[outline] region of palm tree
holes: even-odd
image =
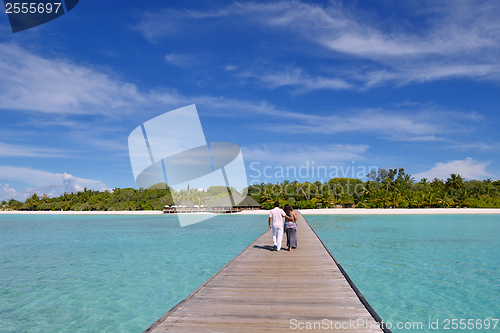
[[[372,196],[376,188],[376,183],[371,181],[368,181],[363,184],[364,192],[363,190],[363,194],[362,192],[363,196],[368,197]]]
[[[366,198],[362,198],[356,203],[355,207],[364,208],[369,208],[370,206],[370,200]]]
[[[382,190],[378,190],[377,193],[372,201],[379,203],[382,207],[383,208],[389,207],[391,202],[391,198],[389,194],[385,189],[380,189]]]
[[[447,179],[446,184],[447,187],[453,189],[458,189],[462,187],[464,182],[462,177],[461,175],[452,173],[451,175],[450,173],[450,178]]]
[[[395,191],[393,191],[390,196],[390,203],[391,203],[393,208],[397,208],[403,201],[399,192]]]
[[[418,193],[411,192],[406,195],[405,199],[408,205],[408,207],[413,208],[419,208],[420,206]]]
[[[450,207],[455,205],[455,203],[451,197],[447,195],[446,194],[442,201],[443,205],[449,208]]]
[[[392,180],[389,178],[385,178],[382,182],[382,188],[386,190],[387,191],[389,191],[392,185]]]
[[[425,199],[424,204],[425,204],[430,207],[433,207],[437,205],[438,203],[436,192],[428,192],[430,193],[426,193],[424,197]]]
[[[199,193],[196,189],[193,188],[188,190],[187,189],[184,200],[194,202],[198,196],[198,192]]]
[[[338,202],[338,203],[344,206],[344,207],[349,206],[355,205],[354,204],[354,198],[350,195],[346,193],[344,193],[339,197]]]
[[[442,189],[440,188],[444,187],[444,182],[440,179],[436,177],[432,180],[431,185],[432,187],[436,189]]]
[[[410,185],[414,183],[415,182],[415,178],[408,174],[405,174],[403,178],[404,183]]]

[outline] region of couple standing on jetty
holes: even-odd
[[[273,227],[272,228],[273,242],[274,245],[273,250],[281,251],[281,247],[284,229],[286,231],[287,239],[287,246],[289,251],[293,251],[297,246],[297,239],[296,235],[297,227],[297,216],[296,212],[294,212],[289,204],[285,205],[283,210],[279,208],[279,203],[275,201],[275,208],[270,211],[269,218],[269,228]]]

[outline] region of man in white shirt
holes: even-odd
[[[273,250],[281,251],[281,247],[283,236],[284,219],[283,219],[286,215],[283,210],[279,208],[279,202],[275,201],[275,208],[270,211],[269,218],[269,229],[272,225],[273,244],[274,244]]]

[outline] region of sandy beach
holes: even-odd
[[[500,214],[500,209],[474,208],[440,208],[418,209],[365,209],[345,208],[343,209],[312,209],[298,210],[305,215],[322,215],[326,214],[335,215],[396,215],[401,214],[410,215],[414,214],[416,215],[420,214],[424,215],[429,214]],[[238,213],[239,214],[253,214],[264,215],[269,214],[269,211],[263,210],[249,210]]]
[[[161,211],[0,211],[0,214],[45,214],[66,215],[160,215],[164,213]]]
[[[342,209],[312,209],[298,210],[305,215],[409,215],[446,214],[500,214],[500,209],[492,208],[440,208],[418,209],[363,209],[346,208]],[[162,215],[163,211],[0,211],[0,214],[45,214],[68,215]],[[242,215],[269,215],[269,210],[246,210],[235,214]],[[198,213],[201,214],[211,214],[209,213]],[[190,213],[193,215],[197,213]]]

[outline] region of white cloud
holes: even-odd
[[[460,174],[463,178],[468,179],[481,179],[493,177],[495,176],[486,170],[486,168],[492,162],[479,162],[469,157],[463,160],[459,160],[449,161],[445,163],[436,163],[434,167],[427,171],[420,173],[414,175],[415,179],[419,180],[423,178],[427,178],[429,180],[436,178],[443,179],[447,179],[451,173]]]
[[[411,67],[403,66],[389,70],[377,70],[359,74],[355,77],[365,82],[365,87],[370,87],[386,83],[388,81],[392,81],[396,82],[398,86],[402,86],[412,82],[424,82],[433,81],[445,78],[463,77],[480,78],[486,78],[488,75],[500,73],[500,64],[489,64],[485,65],[467,64],[456,64],[452,65],[433,63],[435,64],[421,63],[421,67],[415,66],[415,68]]]
[[[20,47],[13,45],[0,43],[0,52],[2,56],[0,60],[0,104],[3,109],[10,109],[69,114],[97,114],[122,113],[131,107],[141,103],[146,104],[146,98],[138,92],[135,85],[122,82],[94,69],[75,64],[65,59],[48,59],[32,54]]]
[[[7,182],[0,192],[0,199],[3,200],[14,198],[18,200],[25,199],[34,193],[42,194],[44,193],[50,196],[55,196],[59,195],[63,192],[75,192],[83,190],[85,188],[96,190],[104,190],[107,188],[105,184],[98,180],[87,179],[76,177],[65,172],[61,174],[55,173],[23,167],[5,166],[0,166],[0,179],[10,181],[14,181],[26,183],[31,186],[24,190],[18,190],[11,188]]]
[[[447,147],[447,148],[463,150],[475,150],[479,149],[485,151],[491,152],[492,151],[500,151],[500,143],[495,143],[473,142],[469,142],[465,143],[461,143],[452,145]]]
[[[0,193],[0,199],[3,200],[7,199],[8,198],[16,198],[18,195],[17,191],[14,189],[10,188],[9,184],[5,184],[5,185],[0,184],[2,187]]]
[[[370,133],[378,137],[396,141],[442,141],[451,135],[472,133],[475,129],[473,125],[482,121],[483,117],[474,112],[462,112],[445,110],[440,108],[432,103],[425,104],[418,108],[413,107],[410,113],[405,109],[380,109],[338,110],[334,109],[329,112],[320,112],[316,110],[306,113],[281,110],[275,106],[264,101],[259,103],[221,97],[199,96],[188,100],[198,105],[204,105],[197,110],[205,116],[215,117],[219,116],[228,117],[255,117],[255,114],[260,114],[270,117],[278,117],[285,126],[278,128],[264,124],[259,126],[260,129],[267,129],[274,132],[281,131],[300,133],[334,134],[339,133]],[[185,97],[175,96],[180,100]]]
[[[474,112],[462,112],[443,109],[431,103],[422,104],[419,108],[412,105],[411,112],[404,108],[388,109],[365,109],[343,110],[333,109],[329,112],[310,110],[306,113],[281,110],[275,106],[264,101],[260,103],[225,98],[221,97],[201,96],[190,99],[198,105],[205,105],[203,109],[199,108],[200,113],[205,116],[244,117],[249,116],[253,117],[257,114],[279,118],[281,123],[286,124],[278,128],[264,124],[259,126],[260,129],[266,129],[273,132],[281,131],[314,134],[363,133],[394,141],[447,141],[452,136],[469,134],[475,131],[475,125],[480,123],[484,120],[482,116]]]
[[[481,4],[471,1],[462,1],[459,6],[454,3],[444,3],[442,10],[435,10],[433,17],[426,19],[428,28],[412,29],[404,29],[400,22],[390,21],[392,32],[384,32],[371,21],[362,19],[367,14],[348,10],[341,6],[335,4],[324,7],[295,1],[270,4],[247,3],[230,6],[234,13],[250,15],[252,19],[266,25],[289,28],[306,38],[317,42],[333,50],[344,53],[348,53],[379,60],[383,57],[402,57],[441,54],[454,54],[487,48],[498,49],[498,37],[497,33],[500,28],[497,18],[498,10],[489,4]],[[386,23],[379,18],[377,22],[382,25]],[[433,1],[429,8],[437,8]],[[421,8],[425,8],[425,4],[420,4]]]
[[[286,144],[280,143],[275,144],[263,145],[246,147],[242,147],[243,156],[247,165],[247,174],[252,184],[259,183],[263,181],[277,181],[281,179],[299,179],[311,181],[317,180],[325,181],[331,178],[340,177],[349,177],[364,178],[368,173],[370,166],[361,164],[366,161],[365,155],[369,148],[369,145],[353,144],[331,144],[319,145],[299,143],[295,144],[290,143]]]
[[[51,189],[46,190],[42,193],[40,193],[35,190],[31,188],[27,188],[24,190],[17,190],[13,188],[10,187],[10,183],[9,185],[8,183],[2,186],[1,185],[3,184],[0,184],[0,200],[2,201],[4,200],[8,202],[10,199],[14,199],[20,201],[24,201],[28,198],[33,195],[33,193],[37,192],[37,194],[42,194],[44,193],[50,196],[55,196],[52,194],[56,193]]]
[[[297,93],[304,93],[312,90],[327,89],[338,90],[345,89],[349,89],[353,87],[352,85],[341,79],[335,78],[315,77],[311,77],[302,73],[302,69],[296,68],[279,72],[270,73],[259,75],[252,75],[257,77],[269,87],[273,89],[278,87],[287,86],[293,86],[297,87],[295,91]]]
[[[329,53],[323,59],[341,56],[345,59],[363,62],[355,68],[346,68],[342,74],[337,70],[336,76],[318,75],[313,76],[302,74],[298,77],[292,73],[277,73],[268,65],[255,72],[272,74],[253,75],[271,87],[296,85],[304,92],[316,89],[343,89],[360,84],[365,88],[390,81],[399,85],[415,82],[431,81],[457,77],[484,78],[498,80],[500,76],[500,61],[497,55],[500,48],[499,8],[488,1],[421,1],[416,5],[410,1],[400,5],[408,17],[397,19],[381,16],[354,7],[348,8],[339,2],[332,2],[326,6],[296,1],[265,3],[250,2],[234,3],[216,10],[202,11],[188,11],[170,10],[144,15],[137,28],[151,42],[164,35],[178,34],[188,30],[196,21],[211,29],[221,29],[233,25],[236,20],[239,27],[250,27],[259,26],[281,35],[292,35],[289,47],[304,56],[304,45],[296,42],[297,37],[306,42],[315,44]],[[407,25],[412,18],[419,24]]]
[[[458,133],[463,134],[473,131],[473,123],[482,120],[482,117],[474,113],[454,112],[444,110],[431,106],[409,112],[377,109],[335,111],[332,115],[322,115],[280,111],[270,107],[254,110],[268,115],[279,116],[290,121],[283,129],[277,129],[269,126],[269,130],[284,130],[299,133],[312,133],[329,134],[353,132],[370,133],[379,137],[397,141],[435,141],[444,140],[444,136]],[[468,127],[464,127],[463,122],[468,122]]]
[[[364,160],[363,154],[367,152],[369,145],[334,144],[316,145],[302,144],[287,144],[279,143],[279,144],[242,147],[243,157],[247,161],[285,165],[303,165],[308,162],[306,161],[331,165],[349,163],[355,161]]]
[[[121,118],[135,114],[139,110],[143,112],[153,112],[159,108],[183,105],[189,99],[174,92],[151,90],[147,92],[142,92],[138,90],[135,84],[123,81],[101,70],[87,66],[76,64],[65,58],[49,58],[34,54],[16,45],[0,43],[0,52],[2,56],[0,60],[0,109],[31,111],[60,115],[64,116],[85,114],[102,116],[106,118]],[[177,64],[182,60],[180,56],[172,55],[166,57]],[[74,124],[66,119],[62,118],[57,120],[57,125]]]
[[[67,151],[57,149],[42,147],[31,146],[23,145],[11,144],[0,142],[0,157],[59,157],[67,154]]]
[[[57,124],[71,128],[73,138],[104,148],[127,150],[121,144],[106,137],[103,133],[127,133],[127,128],[120,128],[114,121],[103,121],[99,118],[81,123],[68,120],[66,115],[74,113],[101,113],[103,117],[127,117],[127,110],[134,114],[139,110],[143,113],[158,114],[158,110],[169,110],[194,103],[198,105],[200,113],[207,116],[242,117],[260,114],[289,119],[292,123],[289,128],[299,133],[318,133],[331,134],[345,132],[368,132],[393,140],[426,141],[442,140],[444,134],[472,130],[459,124],[465,121],[470,125],[471,121],[477,121],[480,117],[476,115],[459,112],[449,112],[426,106],[411,112],[376,109],[334,111],[328,115],[317,115],[280,110],[264,101],[257,102],[210,96],[186,96],[173,91],[158,91],[152,90],[146,93],[138,92],[133,84],[120,82],[99,71],[74,64],[68,60],[56,59],[47,59],[31,54],[18,46],[0,44],[0,50],[6,51],[7,56],[0,58],[0,89],[0,107],[36,111],[44,113],[60,113],[57,117]],[[270,87],[293,86],[298,93],[316,89],[341,89],[350,87],[345,81],[321,77],[313,78],[305,74],[299,69],[291,69],[278,73],[265,74],[262,78]],[[0,143],[4,156],[35,156],[61,153],[56,150],[26,146],[17,146],[11,143]],[[50,119],[38,120],[32,125],[37,127],[52,126],[55,118],[50,114]]]
[[[176,66],[187,67],[195,65],[199,65],[200,61],[201,60],[196,57],[191,55],[172,53],[165,55],[165,57],[166,61],[171,64]]]
[[[167,110],[187,105],[204,103],[209,108],[222,108],[234,104],[235,100],[222,97],[202,96],[186,96],[178,93],[174,90],[167,91],[151,90],[147,92],[139,92],[134,84],[120,81],[101,71],[73,63],[66,59],[51,59],[35,55],[18,46],[0,43],[0,52],[2,56],[0,60],[0,109],[9,109],[39,112],[51,114],[47,120],[32,122],[39,127],[54,124],[61,126],[74,127],[78,124],[63,117],[70,115],[84,114],[101,116],[107,118],[123,118],[127,116],[137,115],[139,109],[142,115],[146,112],[157,115],[159,110]],[[261,106],[252,102],[238,101],[239,105],[253,108]],[[108,122],[99,126],[100,130],[117,126]],[[98,118],[95,123],[87,126],[89,130],[103,122]],[[181,61],[177,55],[172,55],[171,60]],[[53,114],[58,114],[57,122],[54,122]],[[30,124],[30,118],[25,121]],[[77,126],[83,126],[80,121]]]

